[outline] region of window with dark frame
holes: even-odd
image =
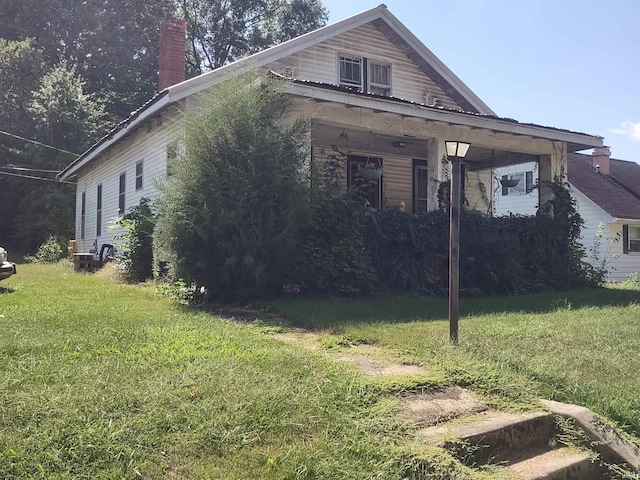
[[[422,213],[427,212],[428,205],[427,201],[428,197],[428,170],[427,161],[414,159],[413,162],[413,213]]]
[[[140,161],[136,163],[136,168],[135,187],[136,191],[142,189],[143,187],[143,161]]]
[[[173,171],[176,160],[177,162],[178,152],[178,143],[174,141],[166,146],[166,173],[167,177],[173,175]]]
[[[636,253],[640,253],[640,226],[632,225],[623,225],[623,254]]]
[[[96,213],[96,235],[101,236],[102,209],[102,184],[99,184],[97,187]]]
[[[347,187],[362,187],[365,200],[368,202],[369,206],[378,209],[382,207],[382,177],[375,182],[368,182],[363,179],[360,173],[360,169],[364,167],[368,163],[376,165],[382,168],[382,158],[376,157],[371,157],[355,155],[347,155]]]
[[[126,177],[126,173],[122,173],[119,177],[119,185],[118,214],[120,215],[124,214],[125,210],[125,197]]]
[[[85,238],[85,233],[86,211],[86,192],[82,192],[81,197],[81,211],[80,232],[80,238],[83,239]]]

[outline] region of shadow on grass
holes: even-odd
[[[448,298],[408,297],[384,297],[361,299],[339,299],[335,298],[315,299],[300,299],[276,302],[270,306],[277,314],[288,319],[293,325],[308,328],[322,328],[345,324],[376,323],[402,323],[420,321],[444,320],[448,318]],[[546,313],[561,310],[573,310],[592,307],[599,308],[609,306],[624,306],[640,302],[640,288],[602,288],[600,289],[507,296],[462,297],[460,301],[460,317],[508,313]]]
[[[12,287],[4,287],[0,286],[0,295],[3,294],[7,294],[12,293],[16,290]]]

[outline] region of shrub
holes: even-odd
[[[213,90],[201,111],[186,118],[186,131],[182,155],[176,162],[159,201],[159,220],[156,247],[157,264],[168,261],[171,279],[182,279],[204,286],[217,300],[236,301],[281,291],[283,284],[289,283],[296,257],[298,231],[309,219],[310,198],[308,188],[308,174],[305,167],[308,126],[304,121],[284,122],[283,118],[289,110],[289,101],[282,93],[282,86],[275,80],[258,83],[251,75],[231,80]]]
[[[66,250],[63,246],[63,244],[59,238],[54,236],[49,236],[47,240],[39,247],[34,257],[25,257],[30,261],[36,263],[55,263],[61,260],[66,255]]]
[[[122,241],[121,246],[124,254],[117,258],[119,272],[127,282],[141,282],[152,277],[153,269],[153,235],[156,219],[151,207],[151,201],[147,198],[142,198],[137,206],[132,207],[129,212],[116,221],[116,225],[123,228],[123,232],[115,238]]]

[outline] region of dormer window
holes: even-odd
[[[361,91],[388,96],[391,94],[391,65],[362,57],[346,55],[339,55],[339,85],[355,88]]]

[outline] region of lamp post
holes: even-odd
[[[461,176],[461,161],[465,156],[471,144],[457,141],[445,141],[447,156],[452,165],[450,191],[450,228],[449,251],[449,309],[450,341],[456,345],[458,342],[459,298],[459,242],[460,220],[460,198]]]

